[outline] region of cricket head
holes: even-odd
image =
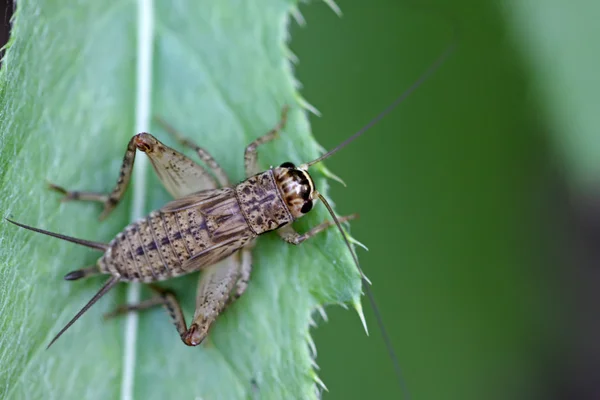
[[[318,197],[313,180],[307,170],[296,167],[292,162],[285,162],[278,167],[273,169],[274,175],[276,182],[284,201],[290,212],[295,219],[299,218],[311,211],[313,207],[313,203]]]

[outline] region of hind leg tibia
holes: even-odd
[[[180,305],[175,295],[172,291],[161,288],[151,284],[147,286],[155,292],[155,296],[136,304],[129,304],[121,305],[111,312],[104,315],[105,319],[112,318],[119,315],[125,314],[129,312],[140,311],[158,306],[164,306],[169,313],[172,321],[183,340],[183,336],[187,331],[185,319]]]

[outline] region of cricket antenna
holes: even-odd
[[[315,191],[315,193],[323,203],[332,217],[342,236],[350,252],[361,278],[362,286],[368,298],[376,318],[379,329],[393,363],[399,383],[405,399],[410,400],[410,395],[406,383],[404,380],[402,371],[399,362],[392,345],[391,341],[384,324],[373,294],[370,287],[369,281],[361,269],[358,259],[350,244],[349,240],[332,208],[322,194]]]
[[[52,340],[49,344],[46,349],[49,349],[58,339],[61,335],[65,332],[94,304],[119,282],[119,277],[110,277],[104,285],[84,307],[70,320]]]
[[[433,75],[456,49],[458,42],[457,24],[454,24],[454,32],[452,41],[429,67],[398,97],[387,107],[374,118],[350,137],[334,148],[316,159],[300,166],[300,169],[306,169],[315,164],[328,158],[355,140],[376,124],[390,113],[418,88]]]
[[[453,39],[433,63],[399,96],[386,108],[374,118],[350,137],[334,148],[316,159],[297,167],[302,170],[306,170],[311,166],[328,158],[355,140],[389,114],[405,100],[410,95],[434,74],[456,49],[459,41],[458,23],[452,18],[453,26]],[[335,222],[351,254],[357,269],[361,277],[362,286],[372,308],[381,334],[395,369],[399,385],[404,396],[407,400],[411,398],[397,357],[377,305],[368,280],[362,270],[357,257],[349,241],[349,240],[332,208],[324,197],[319,193],[315,191],[315,193],[325,206]]]

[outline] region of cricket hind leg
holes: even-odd
[[[277,232],[282,239],[287,242],[292,244],[297,245],[312,237],[330,227],[335,226],[335,222],[329,220],[315,226],[308,231],[302,234],[300,234],[294,230],[294,228],[290,225],[285,226],[277,230]],[[347,216],[337,218],[341,224],[342,223],[358,218],[358,214],[352,214]]]
[[[280,131],[285,127],[287,120],[288,106],[284,106],[282,110],[280,120],[274,128],[264,135],[251,142],[245,149],[244,158],[245,170],[247,177],[249,177],[261,172],[258,167],[257,162],[258,155],[257,150],[258,146],[265,144],[277,138]]]
[[[192,141],[178,132],[175,128],[160,117],[154,117],[154,120],[167,132],[182,145],[195,151],[198,156],[210,169],[217,179],[219,185],[223,187],[228,186],[231,184],[227,175],[223,169],[207,150],[197,145]]]
[[[222,261],[203,270],[199,279],[194,318],[188,329],[181,306],[174,293],[154,285],[148,285],[157,295],[136,304],[118,306],[113,312],[105,314],[105,318],[110,318],[133,311],[139,311],[161,305],[166,308],[184,344],[191,346],[199,345],[205,339],[212,324],[223,311],[245,291],[250,274],[251,264],[251,256],[250,249],[241,249],[242,254],[240,262],[240,254],[236,253]]]
[[[246,290],[249,282],[252,269],[252,251],[253,245],[244,247],[241,251],[241,261],[239,271],[239,277],[236,282],[235,287],[233,291],[227,301],[226,306],[230,305],[242,296],[242,295]]]
[[[126,190],[130,180],[135,159],[137,134],[129,142],[124,156],[116,186],[111,193],[105,193],[81,191],[69,191],[58,185],[49,184],[49,188],[64,195],[61,201],[92,201],[99,202],[104,204],[104,208],[99,217],[100,220],[104,220],[118,204]]]
[[[104,314],[104,319],[109,319],[128,313],[128,312],[141,311],[158,306],[166,305],[165,304],[167,301],[167,293],[172,293],[167,290],[162,290],[159,294],[135,304],[124,304],[117,307],[112,311]],[[173,302],[177,300],[175,299],[170,301]]]
[[[109,319],[129,312],[140,311],[162,305],[168,312],[175,327],[182,338],[187,331],[185,318],[183,314],[182,309],[176,296],[172,291],[165,289],[153,284],[148,284],[149,288],[156,293],[154,296],[137,304],[127,304],[119,306],[111,312],[104,314],[104,319]]]
[[[182,338],[186,344],[193,346],[200,344],[207,336],[212,325],[228,306],[241,296],[246,289],[250,274],[251,266],[251,247],[247,246],[224,260],[203,270],[199,280],[196,299],[196,308],[193,320],[184,339]]]

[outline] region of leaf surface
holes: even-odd
[[[101,209],[97,204],[59,203],[59,196],[46,189],[47,181],[73,189],[108,192],[114,185],[127,142],[136,131],[136,117],[147,100],[152,114],[163,118],[208,151],[220,162],[234,183],[243,179],[243,150],[248,143],[276,125],[283,104],[291,105],[289,123],[278,141],[259,150],[262,167],[288,162],[300,163],[316,157],[321,149],[311,136],[306,113],[295,87],[286,47],[289,13],[295,5],[284,0],[261,0],[253,2],[175,1],[149,1],[153,11],[151,36],[138,41],[138,29],[144,18],[137,2],[85,2],[66,8],[57,0],[41,3],[19,2],[11,40],[0,77],[0,203],[3,215],[27,224],[87,239],[107,242],[136,215],[150,212],[170,199],[148,167],[135,176],[124,200],[104,223],[96,221]],[[103,321],[102,314],[126,301],[127,284],[121,284],[92,308],[49,350],[44,350],[52,337],[92,297],[105,278],[66,283],[60,279],[65,273],[94,263],[99,253],[20,229],[2,221],[0,225],[0,398],[74,398],[101,399],[122,397],[122,382],[133,382],[133,398],[271,399],[315,397],[317,392],[310,348],[309,320],[318,304],[349,301],[359,296],[360,280],[338,231],[331,230],[296,248],[270,234],[260,239],[254,252],[253,273],[248,290],[216,323],[207,342],[195,349],[184,346],[162,308],[141,313],[131,352],[124,340],[125,318]],[[188,322],[193,312],[197,273],[163,283],[180,296]],[[138,95],[140,44],[150,41],[152,66],[147,99]],[[328,217],[324,208],[320,206],[296,226],[302,231]],[[175,144],[157,125],[150,125],[151,132],[169,144]],[[326,194],[326,183],[319,169],[313,174],[320,191]],[[134,366],[130,377],[123,367],[128,361]],[[142,299],[151,295],[142,290]]]

